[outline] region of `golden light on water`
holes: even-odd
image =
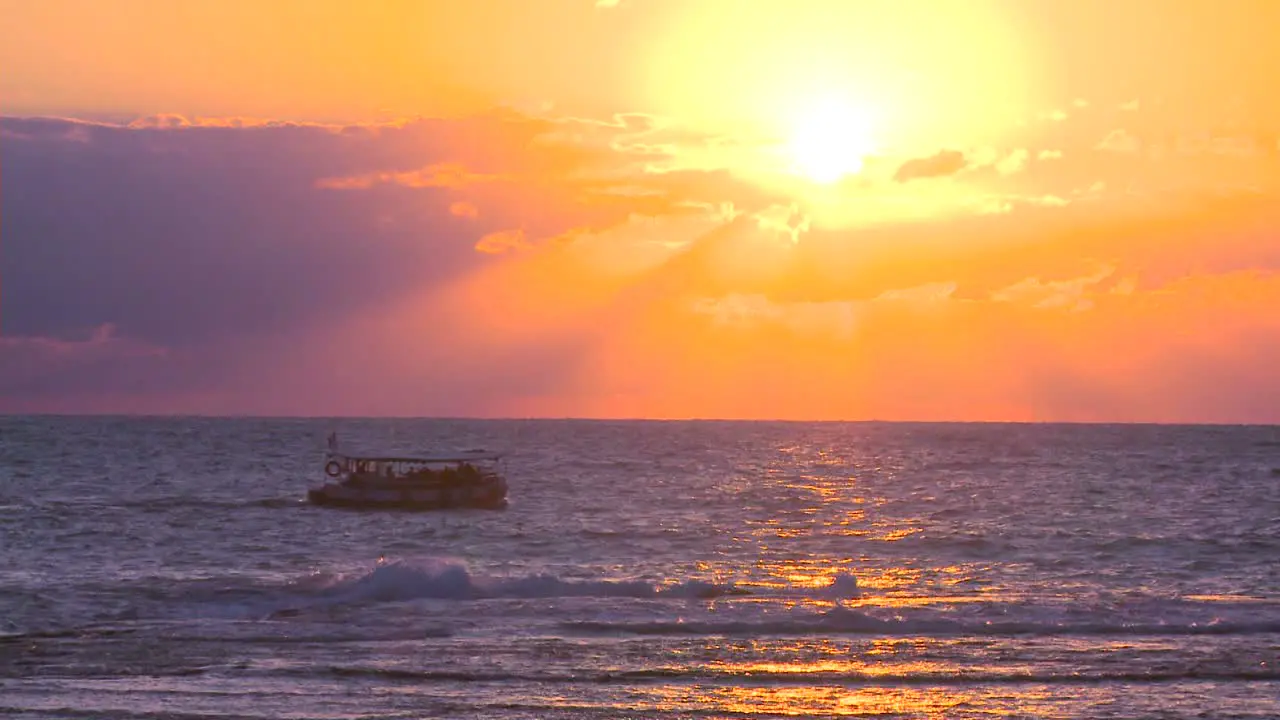
[[[940,688],[894,687],[866,687],[835,685],[779,685],[757,686],[747,685],[729,686],[667,687],[654,689],[659,698],[653,705],[672,712],[687,712],[693,709],[745,716],[771,715],[878,716],[934,716],[978,697],[979,693]]]

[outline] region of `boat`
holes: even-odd
[[[330,480],[307,491],[308,502],[316,505],[359,509],[434,510],[471,508],[484,509],[501,509],[507,506],[507,482],[499,470],[502,454],[477,450],[418,456],[379,456],[343,454],[337,450],[336,436],[331,434],[323,471]]]

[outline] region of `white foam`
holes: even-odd
[[[726,584],[697,580],[660,584],[639,580],[568,580],[549,574],[503,577],[476,575],[462,561],[450,558],[429,557],[380,561],[371,571],[355,576],[338,576],[320,590],[320,594],[339,602],[380,601],[400,601],[420,599],[467,600],[498,598],[613,597],[646,598],[667,597],[696,599],[748,593],[732,583]]]
[[[835,600],[858,597],[861,592],[856,576],[846,573],[834,576],[830,584],[816,589],[813,594],[816,598]]]

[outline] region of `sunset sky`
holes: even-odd
[[[566,0],[182,0],[0,0],[0,412],[100,412],[224,414],[1224,422],[1280,422],[1280,3],[1272,0]]]

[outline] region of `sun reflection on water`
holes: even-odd
[[[658,690],[664,696],[655,706],[666,712],[687,712],[695,708],[704,712],[746,716],[772,715],[791,716],[903,716],[936,715],[970,701],[976,694],[936,688],[912,688],[812,686],[704,686],[700,687],[669,687]]]
[[[729,577],[752,594],[724,599],[725,608],[746,608],[780,627],[850,623],[868,634],[839,637],[758,637],[747,640],[721,637],[691,655],[680,654],[676,675],[690,674],[686,682],[661,683],[644,689],[654,708],[669,712],[726,715],[943,717],[980,706],[987,717],[1017,716],[1045,703],[1045,686],[1004,682],[1002,678],[1032,676],[1031,668],[1007,657],[1000,663],[973,662],[972,653],[957,653],[954,639],[924,636],[880,636],[875,623],[919,616],[941,621],[963,620],[972,604],[987,602],[998,589],[980,555],[973,560],[939,551],[935,543],[945,540],[930,509],[934,490],[926,483],[897,490],[865,482],[859,475],[877,459],[838,456],[819,447],[778,447],[778,461],[752,470],[753,483],[737,491],[768,511],[753,517],[733,539],[734,561],[699,564],[699,571]]]
[[[657,707],[670,712],[697,712],[711,715],[872,716],[941,717],[961,706],[980,707],[984,717],[1020,716],[1054,698],[1050,689],[1042,685],[1000,683],[996,697],[989,683],[994,678],[1030,674],[1033,668],[1003,663],[981,663],[945,657],[953,640],[924,637],[831,638],[762,638],[728,643],[719,650],[741,659],[712,659],[696,667],[676,668],[698,676],[693,684],[672,683],[647,689]]]

